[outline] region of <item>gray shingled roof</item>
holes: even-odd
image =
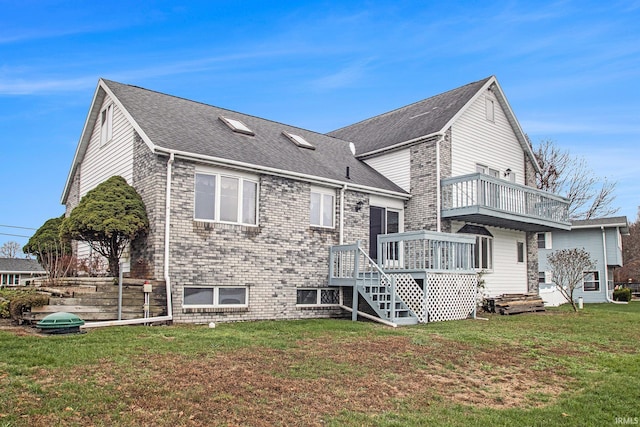
[[[629,232],[628,220],[626,216],[620,216],[616,217],[598,218],[586,220],[575,220],[571,221],[572,228],[598,228],[602,226],[609,227],[613,227],[617,226],[621,227],[621,232],[624,234],[628,234]]]
[[[484,79],[406,106],[365,120],[349,126],[329,132],[328,135],[355,143],[358,155],[379,150],[420,137],[430,135],[442,131],[446,125],[467,103],[491,77]]]
[[[352,155],[348,142],[322,134],[256,117],[129,85],[103,80],[109,88],[156,147],[185,152],[198,156],[206,156],[302,174],[400,193],[407,193],[370,167]],[[220,116],[243,121],[256,135],[249,136],[233,132],[227,125],[220,120]],[[283,131],[299,135],[315,146],[315,150],[298,147],[284,135]],[[350,168],[350,179],[345,179],[347,166]]]
[[[29,259],[9,258],[0,258],[0,272],[7,273],[45,273],[45,271],[36,260]]]

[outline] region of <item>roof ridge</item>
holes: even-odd
[[[442,97],[451,93],[455,91],[461,90],[469,86],[477,84],[481,82],[485,82],[494,77],[492,74],[491,76],[472,82],[463,85],[437,94],[394,109],[359,121],[328,132],[328,134],[331,134],[353,126],[357,125],[376,119],[399,112],[400,111],[408,109],[416,105],[435,98]]]
[[[204,102],[170,94],[163,92],[134,85],[101,78],[107,84],[112,83],[153,93],[177,99],[191,103],[198,104],[203,106],[225,111],[247,117],[280,125],[287,129],[296,129],[311,133],[328,138],[336,139],[348,145],[348,141],[321,132],[303,128],[299,126],[287,124],[279,121],[262,117],[252,114],[244,113]]]

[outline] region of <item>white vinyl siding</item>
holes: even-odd
[[[517,242],[522,242],[526,241],[526,233],[520,231],[484,226],[493,236],[493,269],[482,276],[485,281],[485,290],[489,296],[496,296],[507,293],[526,293],[528,289],[526,254],[525,250],[525,262],[518,263],[516,253]],[[465,224],[461,222],[455,221],[452,224],[452,231],[456,232]]]
[[[458,176],[475,173],[477,164],[499,171],[500,178],[504,178],[504,174],[509,168],[514,175],[516,184],[524,184],[524,152],[498,101],[494,103],[494,122],[487,121],[486,111],[485,96],[483,95],[477,98],[452,126],[452,176]]]
[[[404,190],[408,192],[410,191],[410,149],[407,148],[377,157],[365,160],[365,162],[381,174]]]
[[[123,177],[131,185],[133,174],[133,128],[119,109],[114,104],[113,108],[112,137],[108,144],[101,146],[102,127],[100,121],[100,114],[94,125],[92,135],[85,154],[80,172],[80,198],[89,191],[112,176],[118,175]],[[109,97],[104,101],[101,111],[109,105],[113,105]]]
[[[112,118],[111,139],[106,143],[101,143],[103,130],[101,124],[102,114],[99,114],[94,124],[90,140],[81,167],[78,172],[80,176],[79,191],[81,199],[89,191],[112,176],[120,175],[131,185],[133,174],[133,128],[119,109],[107,95],[99,111],[106,110],[108,106],[112,106]],[[80,243],[78,247],[78,258],[88,257],[91,251],[88,245]]]

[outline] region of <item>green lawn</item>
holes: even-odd
[[[201,325],[97,328],[80,335],[42,336],[17,329],[0,329],[0,426],[101,425],[217,425],[442,426],[591,426],[636,424],[640,422],[640,302],[625,305],[593,304],[576,314],[564,307],[543,313],[508,316],[490,315],[488,320],[445,322],[393,329],[378,324],[337,320],[290,321],[219,324],[214,330]]]

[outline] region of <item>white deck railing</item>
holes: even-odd
[[[385,271],[408,270],[425,270],[435,272],[473,272],[473,248],[476,237],[425,231],[413,232],[397,233],[378,236],[378,262]]]
[[[538,218],[556,222],[568,223],[568,202],[565,198],[530,187],[513,183],[481,173],[442,179],[442,202],[443,210],[450,210],[473,207],[484,207],[506,213]]]

